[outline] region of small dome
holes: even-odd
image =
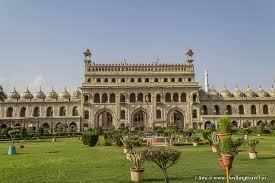
[[[244,95],[244,94],[237,86],[235,90],[233,93],[234,96],[237,97],[243,97]]]
[[[73,94],[73,98],[76,99],[80,99],[81,97],[81,93],[78,88],[77,89]]]
[[[16,91],[15,86],[13,91],[9,93],[8,98],[18,100],[20,98],[20,94]]]
[[[258,96],[261,97],[269,97],[269,94],[261,88],[261,87],[260,85],[259,91],[257,93]]]
[[[29,100],[33,98],[33,96],[31,92],[29,91],[28,86],[26,90],[22,95],[22,98],[26,99],[30,99]]]
[[[66,86],[65,89],[60,95],[59,95],[61,99],[70,99],[71,97],[70,93],[66,90]]]
[[[230,91],[228,89],[224,88],[224,89],[221,93],[222,97],[227,98],[232,97],[232,95]]]
[[[46,97],[46,96],[42,90],[40,86],[40,88],[38,92],[36,92],[35,97],[37,99],[43,99],[43,101]]]
[[[211,90],[210,88],[208,93],[213,96],[220,97],[220,96],[219,92],[216,91],[214,87],[211,88]]]
[[[275,97],[275,89],[273,88],[273,84],[272,87],[269,92],[269,94],[271,97]]]
[[[250,98],[255,97],[256,97],[256,93],[251,89],[249,87],[249,85],[245,93],[245,96]]]
[[[57,100],[58,98],[58,94],[55,92],[53,88],[52,89],[49,93],[48,92],[47,98],[52,99],[53,99]]]

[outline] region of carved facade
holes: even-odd
[[[268,93],[260,88],[258,92],[254,92],[249,88],[244,92],[237,89],[232,93],[225,88],[220,94],[213,88],[208,90],[208,78],[206,78],[205,90],[200,88],[199,84],[195,79],[195,74],[192,56],[188,50],[188,60],[179,64],[130,64],[126,63],[116,64],[97,64],[91,61],[91,52],[87,49],[84,53],[84,77],[81,87],[71,95],[66,89],[58,95],[53,89],[46,95],[40,90],[34,95],[27,89],[21,96],[15,89],[8,96],[7,100],[0,103],[0,127],[3,128],[9,126],[26,126],[31,124],[48,128],[56,127],[59,123],[65,123],[70,127],[82,130],[86,127],[107,129],[112,128],[128,127],[131,129],[151,129],[155,127],[192,128],[196,128],[200,126],[205,128],[212,123],[216,125],[219,119],[222,115],[227,115],[231,117],[233,125],[241,127],[244,121],[249,120],[254,126],[266,121],[275,125],[275,90],[272,88]]]

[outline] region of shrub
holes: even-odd
[[[28,134],[27,133],[27,129],[24,127],[23,126],[20,130],[20,135],[22,140],[23,139],[27,138]]]
[[[44,128],[43,127],[39,127],[38,130],[38,132],[39,136],[43,136],[44,132]]]
[[[249,150],[249,152],[256,152],[256,145],[259,144],[259,140],[255,139],[249,139],[247,143],[250,147]]]
[[[226,117],[221,117],[223,118],[220,118],[219,124],[220,122],[219,131],[221,133],[231,133],[231,127],[230,118]]]
[[[166,183],[169,183],[169,179],[167,173],[167,169],[176,163],[179,158],[181,154],[182,153],[176,150],[165,147],[153,147],[155,148],[151,148],[144,150],[144,156],[147,161],[149,161],[153,162],[158,165],[161,169]]]
[[[143,163],[144,165],[145,158],[144,156],[144,152],[136,152],[129,154],[129,159],[132,163],[132,168],[137,169],[142,169]]]
[[[82,134],[82,141],[84,145],[88,145],[91,146],[91,147],[96,145],[97,144],[99,135],[97,133],[91,132],[86,132]]]
[[[234,155],[238,154],[238,148],[242,145],[244,144],[244,138],[239,138],[236,140],[234,140],[230,137],[225,137],[221,143],[220,148],[220,150],[222,154],[227,154]]]
[[[13,129],[11,127],[7,127],[5,130],[5,134],[7,139],[9,139],[11,137],[9,133],[10,129],[11,130]]]
[[[248,120],[246,120],[243,124],[243,128],[247,128],[251,127],[251,122]]]

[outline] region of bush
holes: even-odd
[[[24,127],[23,126],[20,130],[20,135],[22,140],[23,139],[27,138],[28,134],[27,136],[27,129]]]
[[[44,128],[43,127],[39,127],[38,130],[38,132],[39,136],[43,136],[44,132]]]
[[[82,141],[84,145],[88,145],[91,146],[91,147],[96,145],[97,144],[99,135],[97,133],[91,132],[86,132],[82,134]]]
[[[231,133],[231,127],[230,118],[226,117],[221,117],[223,118],[220,118],[219,124],[220,122],[219,131],[221,133]]]

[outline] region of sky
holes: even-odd
[[[268,91],[275,79],[275,0],[233,0],[229,1],[211,0],[115,0],[49,0],[45,1],[31,0],[0,0],[0,83],[8,93],[15,85],[18,92],[25,91],[27,85],[33,93],[42,86],[43,91],[47,92],[54,86],[55,91],[62,92],[66,86],[69,91],[73,91],[82,84],[83,74],[83,52],[87,47],[93,52],[92,61],[99,63],[121,63],[124,59],[131,63],[150,63],[155,62],[157,57],[162,63],[180,63],[184,61],[186,50],[191,47],[195,53],[194,58],[194,63],[196,71],[196,79],[202,86],[204,79],[204,69],[208,69],[210,86],[215,86],[216,89],[221,90],[225,87],[233,91],[237,84],[240,89],[246,89],[248,85],[256,91],[261,86]]]

